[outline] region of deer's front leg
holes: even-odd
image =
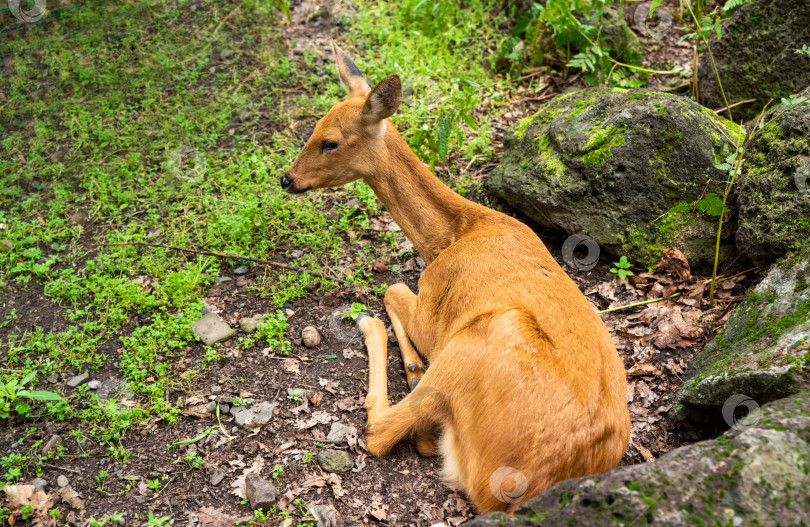
[[[416,296],[403,282],[389,287],[385,293],[384,302],[395,333],[397,338],[404,365],[407,382],[410,389],[413,391],[425,372],[425,366],[420,356],[414,348],[406,330],[413,315],[416,304]]]
[[[369,358],[369,389],[365,404],[368,415],[367,432],[367,450],[376,457],[385,456],[397,443],[415,429],[418,416],[408,404],[401,403],[394,406],[389,406],[387,390],[387,335],[383,322],[375,317],[363,316],[358,318],[357,325],[364,334]]]

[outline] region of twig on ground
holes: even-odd
[[[719,109],[714,110],[714,112],[719,114],[720,113],[734,107],[744,104],[752,103],[757,101],[757,99],[751,99],[747,100],[744,100]]]
[[[199,249],[192,249],[175,246],[145,242],[121,242],[117,243],[95,243],[90,245],[97,246],[142,246],[169,249],[188,253],[212,256],[223,258],[229,258],[254,262],[287,270],[300,272],[304,272],[318,278],[335,281],[347,285],[353,285],[349,281],[336,277],[328,276],[303,267],[295,266],[279,262],[246,256],[222,253]]]

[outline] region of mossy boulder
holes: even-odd
[[[694,265],[704,268],[713,261],[716,219],[699,214],[685,205],[695,203],[705,191],[719,191],[709,181],[722,182],[726,176],[714,166],[733,150],[727,138],[738,135],[738,127],[688,99],[659,92],[592,89],[559,96],[537,113],[521,121],[506,134],[503,161],[490,175],[487,184],[490,189],[529,216],[544,225],[560,228],[571,234],[580,233],[590,236],[605,250],[616,255],[627,255],[634,264],[654,265],[661,257],[663,248],[677,246]],[[729,244],[736,224],[733,218],[724,228],[724,247]]]
[[[679,448],[650,463],[620,467],[603,474],[568,480],[554,485],[541,495],[520,506],[513,516],[497,513],[480,516],[466,523],[462,527],[582,526],[631,525],[679,526],[687,525],[760,526],[810,525],[810,393],[806,392],[767,405],[737,422],[734,427],[719,438]]]
[[[802,258],[792,257],[774,266],[763,281],[749,293],[748,298],[738,306],[727,322],[723,331],[692,360],[686,376],[692,376],[681,386],[671,411],[676,417],[719,422],[728,421],[728,401],[735,396],[744,396],[760,404],[793,394],[810,386],[810,258],[806,254]]]
[[[769,100],[788,96],[810,86],[810,56],[797,54],[795,50],[810,42],[810,7],[807,0],[756,0],[739,9],[722,27],[722,39],[717,39],[716,35],[708,42],[729,104],[756,98],[756,103],[742,105],[732,109],[735,122],[753,120]],[[709,53],[704,53],[698,69],[698,79],[701,103],[713,109],[725,107]]]
[[[799,96],[809,99],[786,110],[779,105],[764,116],[766,124],[759,132],[746,155],[747,165],[741,176],[739,188],[739,226],[736,237],[737,247],[754,260],[763,263],[770,263],[791,251],[806,250],[810,247],[810,88],[806,88]]]

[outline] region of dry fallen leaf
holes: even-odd
[[[246,491],[245,482],[247,474],[260,474],[261,471],[264,465],[264,460],[260,452],[256,457],[252,465],[244,470],[242,474],[230,485],[236,490],[230,491],[239,498],[246,499],[245,491]]]
[[[286,372],[294,373],[300,376],[300,365],[298,360],[293,358],[286,358],[283,362],[283,367]]]
[[[199,521],[198,527],[233,527],[237,518],[222,511],[222,510],[211,507],[203,507],[197,514]]]

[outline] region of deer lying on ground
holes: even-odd
[[[369,357],[369,391],[365,403],[368,415],[367,448],[372,455],[382,457],[407,436],[413,435],[418,453],[427,456],[442,453],[447,483],[462,488],[480,512],[513,510],[557,481],[607,471],[618,464],[628,444],[630,427],[624,367],[602,322],[573,281],[564,272],[531,229],[511,217],[462,198],[437,179],[408,146],[388,118],[400,107],[402,86],[397,75],[387,76],[372,90],[354,63],[332,42],[339,77],[349,92],[348,99],[334,106],[318,123],[296,160],[281,179],[281,187],[292,193],[342,185],[361,178],[370,186],[428,264],[419,281],[418,296],[401,282],[388,288],[383,299],[402,355],[411,394],[390,407],[387,390],[387,334],[382,320],[365,316],[357,322],[364,335]]]

